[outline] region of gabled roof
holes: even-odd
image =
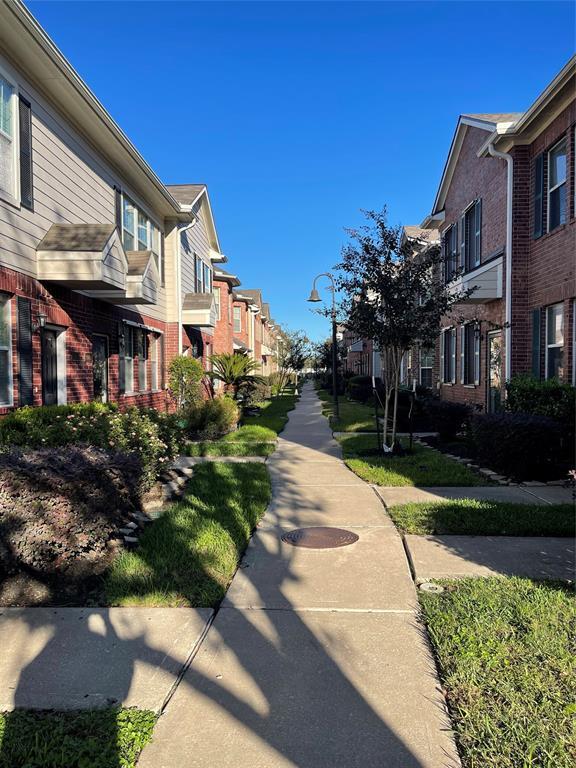
[[[180,204],[187,210],[191,210],[199,204],[204,214],[210,242],[210,246],[215,252],[216,260],[220,261],[217,256],[222,256],[222,260],[226,260],[221,251],[207,188],[205,184],[180,184],[176,185],[166,185],[167,189]]]
[[[479,113],[474,115],[470,114],[460,116],[457,124],[432,210],[432,217],[443,210],[446,197],[460,153],[466,132],[468,127],[475,127],[490,133],[496,132],[503,133],[509,130],[521,117],[522,113]],[[432,223],[428,216],[423,223],[424,228],[431,228]]]
[[[143,276],[145,273],[153,257],[152,251],[127,251],[126,255],[128,263],[128,276]]]
[[[262,294],[261,289],[242,289],[242,295],[249,297],[255,305],[262,309]]]
[[[237,276],[227,271],[220,267],[214,267],[214,280],[217,280],[229,283],[231,285],[236,287],[241,285],[241,282]]]
[[[262,306],[262,314],[265,319],[270,320],[270,305],[267,303],[263,303]]]

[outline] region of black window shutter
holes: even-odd
[[[32,374],[33,366],[31,301],[22,297],[17,297],[18,324],[18,347],[19,369],[19,406],[30,405],[33,403],[33,389]]]
[[[122,394],[125,392],[125,362],[126,340],[126,335],[127,329],[123,323],[119,323],[118,326],[118,381],[119,393]]]
[[[114,186],[115,202],[115,221],[117,229],[120,235],[122,235],[122,209],[121,192],[120,187]]]
[[[535,158],[534,173],[534,193],[533,197],[534,209],[534,227],[533,232],[534,238],[542,237],[544,230],[544,154],[541,154]]]
[[[538,381],[541,377],[541,313],[540,308],[532,311],[532,374]]]
[[[33,179],[32,156],[32,136],[31,113],[31,104],[21,97],[19,99],[19,143],[20,147],[19,152],[21,201],[21,205],[33,211]]]

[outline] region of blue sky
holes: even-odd
[[[316,339],[327,336],[327,320],[311,313],[305,301],[314,275],[335,265],[346,237],[343,228],[361,223],[360,209],[378,209],[387,203],[391,223],[418,223],[429,212],[459,113],[523,111],[536,97],[573,53],[576,32],[573,2],[455,2],[137,2],[28,2],[30,9],[165,183],[207,182],[222,246],[245,288],[261,287],[277,320]]]

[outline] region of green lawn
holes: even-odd
[[[400,530],[405,533],[418,535],[443,534],[525,536],[559,536],[573,537],[576,532],[576,526],[573,506],[569,504],[548,505],[507,503],[463,498],[438,502],[412,503],[391,507],[389,511],[392,518]]]
[[[516,578],[495,578],[491,579],[467,579],[445,584],[449,589],[441,594],[419,593],[424,616],[437,658],[441,677],[455,729],[464,768],[572,768],[576,763],[576,668],[574,652],[576,633],[576,605],[573,590],[561,585]]]
[[[132,709],[100,709],[96,710],[63,712],[37,712],[22,710],[0,714],[0,768],[133,768],[143,747],[151,740],[156,715],[151,712]]]
[[[249,539],[250,534],[265,511],[270,498],[270,482],[266,467],[261,464],[239,464],[213,463],[196,467],[184,497],[145,530],[135,551],[122,553],[114,562],[105,582],[105,594],[109,605],[173,606],[216,606],[223,597]]]
[[[276,435],[281,432],[288,420],[288,413],[295,408],[298,397],[294,394],[289,394],[279,396],[260,404],[261,411],[258,416],[251,416],[243,417],[242,422],[243,425],[264,427],[273,431]]]
[[[333,415],[334,409],[332,395],[325,390],[319,389],[317,393],[322,402],[322,412],[330,421],[330,425],[333,430],[337,432],[368,432],[376,430],[374,408],[359,402],[346,399],[344,395],[339,397],[339,407],[340,417],[337,421]]]
[[[413,453],[400,457],[360,456],[363,451],[377,447],[377,435],[355,435],[338,438],[343,450],[345,462],[353,472],[368,482],[383,486],[472,486],[485,485],[489,483],[463,465],[450,459],[438,452],[419,444],[414,444]]]
[[[187,444],[184,451],[185,455],[196,457],[209,456],[269,456],[275,451],[275,444],[271,443],[260,443],[253,441],[216,441],[214,442],[208,441],[202,442],[195,442]]]

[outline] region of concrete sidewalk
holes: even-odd
[[[524,486],[483,486],[461,487],[386,487],[378,486],[378,493],[387,507],[414,502],[439,502],[449,499],[473,499],[525,504],[574,504],[571,490],[563,487],[545,486],[528,487]]]
[[[143,751],[138,768],[288,768],[458,768],[459,763],[435,667],[416,610],[416,594],[400,538],[373,489],[346,469],[312,387],[308,384],[268,464],[273,482],[273,501],[251,543],[224,602],[198,652],[156,726],[153,743]],[[343,527],[359,536],[357,543],[333,549],[303,549],[283,542],[281,536],[292,528],[321,525]]]

